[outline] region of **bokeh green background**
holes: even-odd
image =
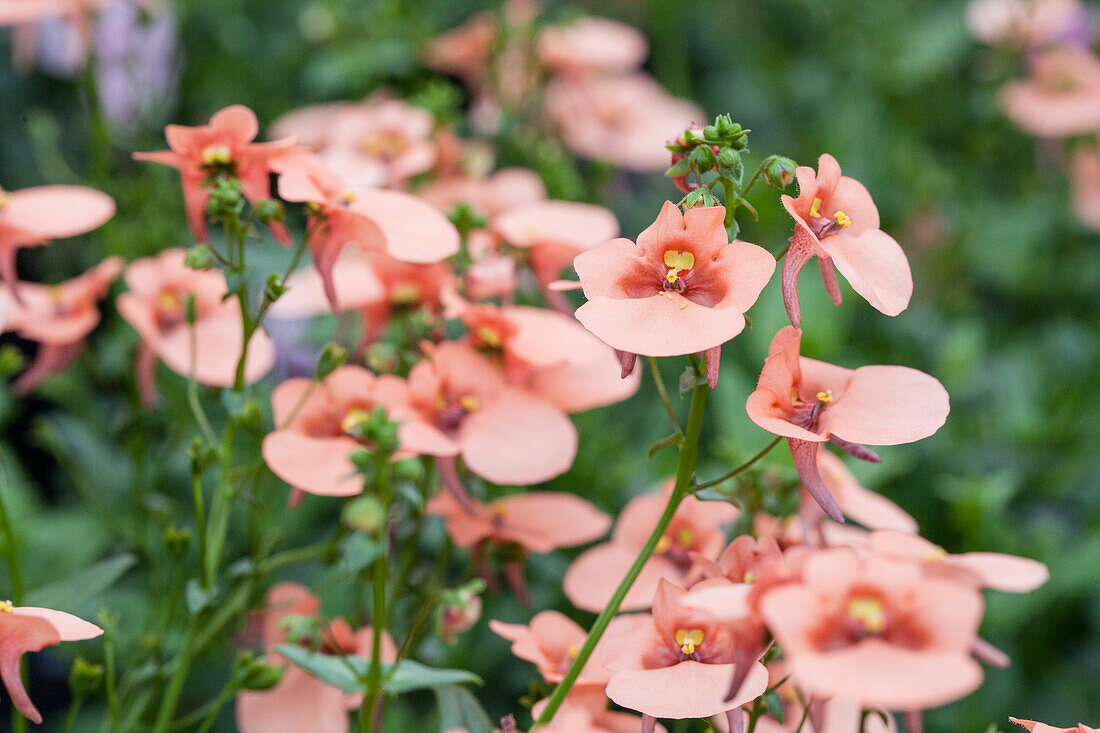
[[[916,288],[910,309],[894,319],[880,315],[844,286],[845,305],[834,309],[815,276],[803,278],[804,353],[847,366],[890,362],[920,368],[941,378],[952,398],[952,414],[945,428],[920,444],[883,450],[882,466],[856,466],[859,476],[916,516],[925,536],[954,552],[986,550],[1028,555],[1050,564],[1051,582],[1027,597],[989,593],[982,635],[1013,656],[1009,670],[989,669],[981,690],[928,716],[929,732],[980,731],[1013,715],[1064,725],[1100,722],[1100,392],[1100,236],[1075,222],[1057,146],[1041,146],[1002,117],[996,100],[1000,84],[1023,71],[1019,57],[975,44],[965,32],[963,1],[658,0],[547,7],[551,19],[584,10],[640,25],[653,44],[649,70],[675,94],[698,100],[710,115],[726,111],[752,131],[750,166],[774,151],[811,166],[821,152],[830,152],[874,194],[884,224],[910,255]],[[193,428],[173,378],[160,411],[139,417],[129,370],[136,336],[111,312],[78,365],[25,402],[0,395],[5,457],[30,584],[43,585],[116,551],[134,552],[139,567],[114,588],[81,599],[76,612],[120,607],[129,644],[173,644],[142,637],[148,589],[169,582],[154,572],[160,528],[186,515],[188,488],[185,449]],[[298,106],[339,98],[358,99],[381,85],[424,98],[433,78],[416,60],[423,41],[487,6],[453,1],[363,2],[279,0],[189,0],[179,3],[183,80],[169,119],[194,125],[228,103],[247,103],[266,122]],[[120,214],[101,233],[20,256],[21,274],[57,282],[111,251],[131,258],[188,242],[174,173],[128,161],[129,150],[161,147],[159,128],[116,140],[98,181],[85,178],[91,132],[78,84],[11,70],[8,35],[0,31],[0,180],[5,188],[80,179],[116,195]],[[578,417],[583,442],[574,468],[550,487],[576,492],[610,511],[668,474],[671,455],[646,460],[646,448],[668,432],[650,383],[629,403]],[[743,409],[772,335],[786,322],[775,281],[750,313],[754,326],[726,347],[721,382],[708,417],[703,477],[755,452],[771,438],[746,420]],[[504,151],[502,163],[536,162],[560,196],[595,196],[618,214],[628,237],[653,220],[661,201],[679,196],[662,176],[636,177],[581,163],[563,174],[559,157],[517,148]],[[514,709],[536,674],[481,624],[452,649],[429,648],[428,657],[481,672],[488,682],[477,694],[495,716]],[[282,510],[285,489],[268,476],[265,495],[270,525],[284,527],[288,544],[323,534],[333,521],[333,507],[315,499],[289,517]],[[742,237],[778,253],[791,231],[775,190],[761,185],[750,194],[761,221],[742,221]],[[568,553],[533,560],[529,573],[538,606],[568,609],[558,585]],[[186,711],[217,692],[226,659],[214,656],[200,666],[181,708]],[[531,613],[504,596],[487,601],[485,616],[525,622]],[[412,730],[431,701],[426,695],[394,714],[393,730]],[[332,575],[306,567],[294,577],[313,584]],[[779,467],[789,460],[778,450],[769,458]],[[343,611],[337,591],[330,612]]]

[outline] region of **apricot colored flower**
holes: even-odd
[[[795,682],[808,694],[823,697],[841,696],[864,705],[889,710],[920,710],[945,704],[972,692],[982,683],[982,668],[968,655],[984,610],[981,595],[975,588],[926,576],[916,564],[877,558],[860,560],[854,551],[844,548],[813,553],[804,562],[801,581],[779,585],[763,594],[760,607],[764,619],[789,661]]]
[[[582,157],[609,162],[632,172],[650,173],[664,170],[668,165],[668,151],[664,146],[671,133],[688,127],[692,122],[703,118],[703,111],[693,102],[671,96],[650,76],[640,72],[623,76],[616,75],[576,77],[558,76],[547,85],[545,103],[548,117],[560,130],[562,140],[569,149]]]
[[[506,623],[496,620],[489,620],[489,628],[500,636],[512,642],[511,651],[515,656],[534,663],[545,680],[552,684],[560,683],[587,639],[587,633],[577,624],[563,614],[553,610],[537,613],[528,625]],[[575,683],[575,690],[602,690],[613,673],[600,662],[603,651],[607,645],[606,639],[627,621],[626,616],[615,619],[590,656]]]
[[[728,685],[735,672],[736,641],[726,627],[707,614],[683,605],[685,590],[662,578],[653,601],[653,613],[632,616],[619,632],[609,636],[604,665],[614,671],[606,690],[608,697],[617,704],[655,718],[700,718],[723,714],[740,716],[739,706],[761,695],[767,687],[768,675],[764,666],[754,661],[737,695],[727,700]]]
[[[265,461],[274,473],[296,489],[323,496],[349,496],[363,491],[363,482],[351,460],[351,455],[361,449],[371,447],[357,437],[358,425],[370,418],[375,408],[407,403],[407,388],[403,380],[392,376],[377,377],[362,367],[349,365],[338,368],[319,384],[303,377],[283,381],[271,395],[276,428],[264,438],[262,450]],[[414,421],[398,425],[398,439],[401,450],[409,453],[454,454],[456,449],[448,438],[431,426]]]
[[[936,379],[915,369],[898,366],[866,366],[851,370],[799,356],[801,329],[788,325],[773,338],[756,390],[749,396],[746,407],[750,419],[763,429],[788,439],[795,465],[807,490],[830,518],[843,523],[843,514],[820,475],[818,456],[821,445],[829,441],[858,458],[878,462],[878,456],[861,445],[893,445],[917,441],[934,433],[945,423],[949,408],[948,394]]]
[[[133,153],[135,160],[155,162],[180,169],[187,219],[194,237],[201,242],[207,242],[208,235],[206,210],[210,194],[203,184],[212,174],[225,173],[240,179],[242,193],[253,203],[271,198],[270,182],[271,160],[293,148],[295,140],[287,139],[264,143],[253,142],[259,130],[259,122],[250,108],[235,104],[214,114],[207,125],[191,127],[171,124],[164,129],[170,150]],[[268,225],[276,239],[287,247],[294,243],[284,224],[274,220]]]
[[[17,607],[8,602],[0,602],[0,676],[15,708],[26,718],[37,724],[42,724],[42,716],[33,704],[23,684],[20,673],[20,664],[23,655],[63,641],[77,641],[95,638],[104,633],[101,628],[67,613],[50,609],[34,607]]]
[[[453,455],[457,451],[470,471],[494,483],[521,486],[544,482],[564,472],[571,466],[577,447],[576,429],[561,408],[528,390],[506,385],[501,371],[470,345],[456,342],[445,342],[429,348],[428,358],[413,367],[408,377],[409,419],[436,428],[448,437],[447,452],[441,450],[434,455]]]
[[[757,721],[756,730],[760,733],[794,733],[800,728],[805,733],[896,733],[897,726],[893,716],[887,715],[885,721],[878,711],[872,711],[864,718],[862,706],[854,701],[838,697],[816,702],[811,714],[803,720],[804,707],[798,693],[789,678],[790,674],[787,663],[780,659],[768,665],[770,687],[774,687],[783,705],[783,723],[779,723],[772,715],[765,715]]]
[[[185,378],[193,371],[196,381],[205,385],[225,387],[234,385],[236,367],[241,357],[243,336],[239,307],[235,301],[226,299],[227,287],[224,275],[217,271],[197,271],[185,266],[185,250],[173,248],[152,257],[135,260],[125,269],[124,278],[129,291],[118,296],[116,306],[119,312],[141,336],[145,351]],[[263,377],[274,365],[275,351],[270,338],[260,329],[251,339],[245,364],[245,382],[252,383]],[[139,354],[139,377],[151,383],[153,362]],[[193,328],[186,322],[185,301],[191,294],[195,299],[195,322]],[[145,367],[151,373],[140,374]]]
[[[635,733],[639,727],[639,717],[627,713],[608,710],[608,701],[602,689],[576,689],[567,696],[549,724],[532,728],[530,733]],[[532,709],[532,716],[537,720],[548,703],[548,698],[535,703]],[[651,733],[667,733],[667,728],[657,723]]]
[[[913,284],[908,260],[897,242],[879,229],[878,210],[865,187],[854,179],[842,175],[838,163],[831,155],[823,154],[819,159],[817,174],[807,165],[796,168],[799,197],[781,196],[783,206],[795,221],[795,231],[783,264],[782,277],[784,303],[792,324],[799,327],[801,315],[798,299],[798,274],[811,258],[817,256],[826,289],[834,302],[839,306],[841,297],[833,266],[841,272],[855,291],[883,314],[894,316],[906,309],[912,294]]]
[[[430,42],[425,53],[425,61],[429,68],[459,77],[472,87],[479,87],[484,82],[488,69],[490,53],[500,31],[499,22],[492,13],[482,13],[472,17],[462,24],[438,36]]]
[[[461,204],[466,204],[476,212],[487,217],[493,217],[513,207],[528,204],[546,199],[546,191],[541,179],[536,173],[525,168],[514,167],[502,169],[488,176],[458,176],[438,179],[416,190],[417,195],[443,212],[448,213]]]
[[[1090,727],[1080,723],[1076,726],[1068,728],[1059,728],[1038,722],[1010,717],[1010,721],[1026,729],[1031,733],[1100,733],[1100,729]]]
[[[643,34],[632,26],[609,19],[589,16],[578,19],[566,25],[547,26],[540,31],[537,41],[537,48],[540,59],[552,72],[573,75],[596,74],[626,74],[642,66],[649,51],[648,44]]]
[[[1074,210],[1081,221],[1094,230],[1100,231],[1100,148],[1081,146],[1073,152],[1071,163],[1071,178]]]
[[[1072,36],[1076,26],[1088,23],[1088,13],[1079,0],[973,0],[967,5],[966,16],[968,29],[976,39],[986,44],[1013,43],[1032,48],[1068,40]]]
[[[458,252],[460,242],[457,230],[444,216],[422,200],[403,192],[378,190],[354,191],[328,170],[320,158],[308,152],[294,151],[275,160],[272,166],[279,174],[279,193],[286,200],[310,203],[310,250],[316,267],[322,278],[326,294],[334,309],[338,307],[333,272],[336,260],[346,244],[356,244],[365,249],[385,253],[398,260],[418,264],[436,263]]]
[[[1043,138],[1060,138],[1096,133],[1100,128],[1100,60],[1090,49],[1071,46],[1062,46],[1043,53],[1034,60],[1030,79],[1008,83],[1002,92],[1001,101],[1007,116],[1026,131]]]
[[[919,536],[884,529],[871,533],[868,539],[872,548],[883,556],[901,558],[918,561],[929,576],[1009,593],[1026,593],[1035,590],[1047,582],[1050,575],[1046,565],[1033,559],[993,552],[972,552],[957,554],[949,554],[942,548]]]
[[[109,220],[116,213],[113,199],[106,194],[87,187],[68,185],[48,185],[13,191],[0,190],[0,279],[15,289],[13,293],[17,300],[20,296],[16,282],[16,252],[21,247],[45,245],[51,240],[75,236],[94,230]]]
[[[899,506],[885,497],[863,487],[844,463],[842,459],[829,451],[820,450],[817,455],[819,474],[827,490],[836,501],[843,515],[870,529],[888,529],[912,535],[918,533],[918,526],[915,520]]]
[[[262,615],[264,645],[270,662],[287,664],[280,682],[268,690],[239,692],[236,703],[236,723],[240,733],[296,733],[307,730],[313,733],[345,733],[349,730],[348,711],[359,707],[361,696],[345,694],[342,690],[326,683],[284,660],[273,648],[287,641],[287,632],[282,623],[289,616],[319,616],[320,602],[310,591],[300,584],[285,582],[274,585],[267,593],[265,610]],[[341,618],[323,627],[320,649],[325,653],[369,658],[373,639],[373,629],[365,627],[353,632]],[[392,663],[396,659],[397,649],[389,633],[382,633],[382,662]]]
[[[38,342],[39,346],[32,363],[14,383],[13,388],[17,394],[24,394],[34,388],[41,380],[66,368],[79,354],[83,346],[83,340],[100,322],[98,301],[105,297],[110,286],[123,269],[124,261],[118,257],[110,257],[82,275],[56,285],[43,285],[35,283],[18,283],[21,300],[10,296],[6,323],[0,329],[16,331],[22,338]],[[7,297],[10,289],[5,285],[0,285],[0,291]]]
[[[671,356],[714,350],[741,332],[745,324],[743,313],[754,303],[774,271],[775,259],[762,248],[739,240],[729,241],[723,221],[726,210],[722,207],[694,208],[682,214],[676,205],[666,201],[655,223],[639,234],[637,245],[627,239],[615,239],[579,255],[573,261],[588,301],[575,312],[582,324],[606,343],[622,352],[652,356]]]
[[[602,611],[656,526],[666,504],[672,485],[669,481],[661,494],[636,497],[627,503],[617,520],[610,542],[598,545],[584,552],[571,564],[564,577],[563,584],[566,596],[578,608],[595,612]],[[681,504],[652,556],[623,600],[621,611],[648,609],[662,578],[680,584],[685,583],[696,554],[708,558],[716,557],[727,541],[722,527],[734,521],[740,512],[730,504],[714,502],[702,502],[689,495]]]
[[[611,518],[586,501],[570,494],[558,492],[529,492],[507,496],[487,503],[474,502],[472,511],[462,505],[449,493],[442,492],[428,502],[425,513],[442,517],[446,520],[447,531],[457,547],[470,548],[487,539],[502,543],[515,543],[534,553],[543,554],[557,549],[585,544],[605,535],[611,525]]]

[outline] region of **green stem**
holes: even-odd
[[[658,363],[655,357],[649,356],[647,358],[656,388],[662,403],[677,433],[683,434],[683,430],[676,415],[675,411],[670,401],[667,391],[660,373]]]
[[[741,198],[744,198],[764,171],[767,165],[773,161],[777,156],[773,155],[765,158],[761,163],[747,185],[741,190],[740,194]]]
[[[111,733],[115,733],[118,729],[119,719],[119,696],[116,687],[116,672],[115,643],[116,625],[114,617],[105,611],[99,616],[104,629],[103,639],[105,678],[105,688],[108,710],[108,717],[105,723],[109,723]]]
[[[537,724],[544,725],[549,723],[566,697],[634,582],[652,555],[659,541],[666,531],[683,499],[689,494],[703,421],[704,410],[709,388],[705,382],[693,388],[692,397],[685,437],[681,444],[675,484],[664,511],[642,550],[605,608],[594,623],[584,644],[538,719]],[[697,362],[695,366],[697,375],[701,376]]]
[[[694,484],[694,490],[700,490],[714,486],[734,477],[749,468],[761,459],[782,441],[782,436],[778,436],[773,440],[767,446],[746,462],[717,478],[701,483]]]
[[[70,733],[83,702],[84,696],[82,695],[75,696],[73,701],[66,716],[63,727],[63,733]]]
[[[372,638],[371,663],[367,676],[367,691],[360,712],[359,727],[360,733],[369,733],[373,726],[382,688],[382,668],[381,651],[382,637],[386,627],[386,591],[389,560],[388,535],[388,520],[392,497],[392,487],[390,483],[390,473],[392,466],[387,453],[380,451],[376,464],[377,488],[387,519],[383,524],[380,531],[380,540],[383,550],[379,557],[374,561],[372,572],[372,594],[373,608],[371,622],[373,634]]]
[[[209,518],[209,526],[207,536],[208,546],[205,558],[206,564],[205,571],[208,577],[215,578],[228,530],[232,500],[235,493],[230,474],[234,441],[237,427],[236,419],[230,418],[224,433],[219,451],[221,464],[218,483],[214,495]]]
[[[188,323],[189,335],[190,359],[187,389],[187,402],[204,436],[211,446],[217,442],[213,430],[199,398],[197,382],[195,377],[197,353],[197,339],[195,322]]]
[[[166,689],[153,729],[154,733],[166,733],[174,715],[193,659],[199,625],[197,616],[192,616],[187,631],[183,646],[177,658],[172,676]]]
[[[19,565],[17,542],[13,531],[3,494],[8,484],[8,473],[6,467],[0,468],[0,476],[4,485],[0,487],[0,530],[3,534],[5,539],[5,553],[9,570],[11,589],[11,601],[16,607],[22,604],[24,593],[24,585]]]
[[[206,556],[208,551],[206,534],[207,530],[206,524],[201,473],[196,472],[192,474],[193,493],[196,515],[196,523],[197,527],[200,558],[200,570],[203,589],[209,589],[212,581],[211,573],[206,560]]]
[[[223,707],[232,699],[236,692],[235,686],[231,684],[227,684],[212,704],[212,708],[204,720],[197,733],[207,733],[212,727],[216,720],[218,715]]]

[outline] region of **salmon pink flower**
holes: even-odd
[[[15,330],[21,337],[40,343],[32,365],[14,382],[13,389],[18,394],[24,394],[34,388],[41,380],[66,368],[80,353],[84,339],[100,322],[98,301],[105,297],[110,286],[123,269],[124,261],[118,257],[110,257],[82,275],[57,285],[43,285],[35,283],[18,283],[22,302],[13,297],[9,299],[9,312],[3,330]],[[7,287],[0,284],[0,292],[7,294]]]
[[[740,706],[764,693],[768,682],[767,670],[757,662],[752,662],[738,693],[730,700],[727,695],[730,679],[735,675],[737,650],[736,640],[726,627],[708,614],[683,605],[685,590],[662,578],[653,601],[653,613],[633,616],[621,631],[608,637],[608,650],[604,655],[604,665],[615,671],[606,689],[608,697],[617,704],[652,718],[702,718],[725,713],[732,726],[740,722]]]
[[[515,656],[534,663],[545,680],[550,683],[555,684],[561,681],[587,639],[587,634],[580,626],[564,615],[556,611],[544,611],[535,615],[528,626],[489,620],[489,626],[492,631],[513,643],[511,649]],[[584,666],[573,689],[587,692],[595,690],[601,693],[613,673],[598,661],[607,645],[608,634],[613,634],[625,622],[629,623],[625,616],[612,620],[611,625]]]
[[[266,691],[243,691],[238,694],[236,704],[236,723],[240,733],[290,733],[306,730],[322,733],[345,733],[349,730],[348,711],[359,706],[361,696],[345,694],[341,689],[325,683],[296,666],[288,665],[279,683]],[[278,583],[268,591],[262,619],[264,630],[263,641],[271,663],[286,663],[282,656],[273,652],[273,648],[287,641],[287,632],[282,623],[290,616],[317,617],[320,610],[320,601],[303,586],[293,583]],[[338,619],[325,627],[320,642],[322,652],[369,658],[373,639],[373,629],[365,627],[353,632],[343,620]],[[389,633],[382,633],[382,661],[388,663],[396,661],[397,649]]]
[[[448,213],[461,204],[465,204],[481,215],[491,218],[511,208],[544,200],[547,196],[544,184],[537,174],[525,168],[514,167],[501,169],[489,176],[458,176],[439,179],[416,190],[417,195],[443,212]]]
[[[272,166],[279,174],[279,193],[285,200],[310,203],[311,232],[309,244],[316,268],[321,275],[327,297],[335,310],[338,306],[333,273],[336,259],[347,244],[356,244],[365,249],[385,253],[398,260],[418,264],[437,263],[459,251],[459,235],[454,226],[430,205],[411,195],[396,191],[369,190],[355,193],[329,171],[317,156],[303,151],[295,151],[272,162]]]
[[[1035,60],[1030,79],[1009,83],[1003,90],[1001,99],[1006,115],[1019,126],[1038,137],[1055,139],[1094,133],[1100,129],[1100,60],[1090,49],[1063,45],[1044,53]]]
[[[741,332],[745,324],[743,313],[754,303],[774,271],[775,259],[762,248],[739,240],[729,241],[724,224],[724,207],[693,208],[684,213],[674,204],[666,201],[655,223],[639,234],[637,245],[626,238],[613,240],[578,255],[573,262],[588,300],[575,314],[582,324],[607,344],[627,354],[670,356],[707,351],[709,382],[715,387],[720,346]]]
[[[801,314],[798,300],[797,279],[804,265],[813,257],[818,257],[822,276],[827,290],[834,303],[840,305],[841,297],[833,267],[838,268],[852,287],[880,312],[893,317],[907,308],[913,289],[912,277],[907,258],[897,242],[879,229],[878,210],[865,187],[854,179],[842,175],[837,161],[830,154],[820,156],[817,174],[807,165],[796,168],[799,197],[781,196],[783,206],[795,221],[795,231],[783,264],[782,279],[784,303],[793,326],[799,326]]]
[[[1035,48],[1068,40],[1073,34],[1074,28],[1082,23],[1088,25],[1088,11],[1079,0],[971,0],[967,7],[966,17],[969,30],[978,41],[991,45],[1009,42],[1030,48]]]
[[[0,188],[0,279],[13,289],[13,294],[17,299],[21,297],[16,282],[16,253],[19,247],[46,245],[50,240],[75,236],[94,230],[109,220],[115,213],[115,203],[108,195],[87,187],[67,185],[48,185],[7,192]]]
[[[425,513],[444,517],[448,533],[457,547],[470,548],[486,540],[502,543],[515,543],[534,553],[543,554],[557,549],[585,544],[605,535],[611,525],[610,516],[598,510],[590,503],[573,495],[559,492],[529,492],[508,496],[486,503],[474,502],[472,512],[460,505],[452,495],[444,492],[439,494],[428,503]]]
[[[758,719],[756,729],[759,733],[796,733],[800,728],[805,733],[897,733],[897,726],[893,716],[877,713],[864,716],[862,707],[854,701],[838,697],[834,697],[827,700],[813,700],[810,711],[803,720],[805,709],[793,684],[789,680],[790,675],[787,663],[781,660],[768,665],[769,677],[769,686],[774,688],[783,704],[783,723],[779,723],[772,715],[766,715]]]
[[[639,719],[632,714],[607,710],[607,698],[601,689],[583,689],[570,692],[564,700],[550,723],[532,728],[530,733],[634,733],[639,727]],[[548,698],[535,703],[532,709],[532,714],[536,721],[548,703]],[[667,728],[657,723],[650,733],[667,733]]]
[[[968,656],[984,609],[980,593],[971,587],[925,576],[916,564],[876,558],[860,560],[852,550],[844,548],[813,553],[805,561],[801,581],[775,586],[764,594],[759,605],[764,619],[789,661],[795,682],[807,693],[819,697],[840,696],[870,707],[909,711],[942,705],[966,695],[981,685],[982,668]]]
[[[262,450],[265,461],[274,473],[296,489],[321,496],[350,496],[362,492],[363,482],[351,460],[352,453],[370,446],[358,437],[357,430],[376,408],[407,403],[407,388],[403,380],[392,376],[376,376],[359,366],[343,366],[334,371],[319,384],[303,377],[284,381],[272,393],[272,403],[276,429],[264,438]],[[400,451],[407,453],[454,454],[457,450],[447,437],[432,427],[416,421],[399,424],[397,433]]]
[[[554,73],[573,75],[600,74],[624,74],[634,71],[644,63],[649,51],[645,36],[634,27],[609,19],[597,17],[583,17],[567,25],[545,27],[538,35],[537,48],[540,59]]]
[[[491,50],[500,33],[499,21],[492,13],[482,13],[472,17],[462,24],[442,34],[431,41],[425,53],[425,61],[429,68],[459,77],[471,87],[478,88],[482,86],[486,78]]]
[[[918,526],[915,520],[897,504],[878,494],[863,487],[844,463],[842,459],[828,451],[822,450],[817,453],[819,474],[828,492],[836,501],[843,515],[872,530],[888,529],[911,535],[917,534]]]
[[[635,497],[625,506],[617,521],[610,542],[595,546],[581,554],[566,571],[563,582],[565,594],[576,607],[595,612],[602,611],[657,525],[672,487],[672,482],[667,482],[661,494]],[[689,495],[681,504],[652,556],[623,600],[621,611],[648,609],[662,578],[680,584],[685,583],[696,555],[713,559],[727,542],[722,526],[734,522],[740,512],[730,504],[700,501]]]
[[[773,338],[756,390],[749,396],[746,407],[750,419],[765,430],[788,439],[795,465],[807,490],[830,518],[843,523],[843,514],[820,475],[818,456],[821,445],[829,441],[858,458],[877,462],[880,458],[861,444],[893,445],[917,441],[934,433],[945,423],[949,408],[948,394],[936,379],[915,369],[898,366],[866,366],[851,370],[799,356],[801,329],[788,325]]]
[[[169,125],[164,129],[170,150],[153,152],[137,152],[132,155],[136,160],[154,162],[177,168],[181,174],[187,219],[194,237],[201,242],[207,242],[208,236],[206,211],[210,193],[203,183],[214,174],[226,173],[240,180],[242,193],[253,203],[271,198],[269,177],[271,160],[294,147],[296,141],[288,139],[265,143],[254,143],[260,124],[251,109],[241,105],[233,105],[214,114],[207,125],[192,127]],[[284,224],[273,220],[269,225],[273,235],[285,246],[292,246],[293,241]]]
[[[95,638],[104,633],[101,628],[67,613],[46,608],[13,606],[10,602],[4,601],[0,603],[0,676],[15,708],[26,718],[37,724],[42,724],[42,716],[33,704],[23,684],[20,672],[21,657],[28,652],[37,652],[45,647],[64,641],[77,641]]]
[[[153,257],[136,260],[127,267],[124,276],[129,292],[119,295],[116,304],[118,311],[142,337],[145,355],[139,355],[139,380],[150,386],[153,382],[153,358],[158,358],[179,375],[188,376],[193,372],[197,383],[225,388],[234,384],[236,367],[241,357],[243,336],[240,312],[236,303],[225,299],[228,290],[223,273],[215,271],[195,271],[185,264],[185,250],[168,249]],[[270,339],[263,331],[257,331],[250,340],[245,367],[245,382],[252,383],[263,377],[274,365],[275,351]],[[193,295],[195,302],[195,322],[193,327],[186,321],[186,300]]]
[[[1010,721],[1026,729],[1031,733],[1100,733],[1100,729],[1087,726],[1080,723],[1076,726],[1068,728],[1059,728],[1038,722],[1010,717]]]
[[[663,171],[668,165],[668,151],[664,146],[671,132],[684,129],[694,120],[703,119],[703,111],[693,102],[671,96],[650,76],[639,72],[626,75],[608,75],[579,77],[561,76],[551,80],[546,89],[545,106],[549,118],[560,130],[562,140],[569,149],[582,157],[609,162],[627,170],[640,173]]]

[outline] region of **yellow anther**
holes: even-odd
[[[848,614],[850,618],[858,622],[867,633],[878,634],[885,630],[886,624],[885,610],[882,602],[876,597],[852,597],[848,604]]]
[[[816,396],[819,402],[827,404],[834,402],[834,398],[830,388],[824,391],[818,392]]]
[[[499,519],[503,519],[507,514],[507,508],[504,504],[498,503],[493,505],[492,510],[495,517]]]
[[[459,399],[459,403],[462,408],[468,412],[472,412],[478,409],[479,401],[474,395],[466,394]]]
[[[156,305],[157,309],[163,313],[171,312],[177,310],[183,304],[178,294],[170,291],[164,291],[157,296]]]
[[[814,198],[812,204],[810,211],[810,216],[815,218],[821,216],[820,212],[820,208],[822,204],[822,200],[819,198]]]
[[[341,429],[344,433],[351,434],[355,432],[371,418],[370,413],[360,408],[353,408],[347,412],[341,423]]]
[[[670,283],[674,283],[678,278],[677,270],[673,269],[669,269],[666,275],[666,280]]]
[[[757,572],[749,570],[745,573],[743,577],[743,583],[753,583],[759,576]]]
[[[664,294],[667,296],[668,300],[672,301],[674,298],[673,293],[670,291],[666,291]]]
[[[421,298],[422,292],[418,285],[411,283],[405,283],[393,287],[390,292],[390,302],[394,305],[409,305],[418,302]]]
[[[570,646],[567,650],[567,655],[571,658],[576,658],[579,654],[580,649],[574,646]]]
[[[932,562],[939,562],[945,560],[948,556],[947,551],[941,547],[936,547],[926,554],[924,560]]]
[[[682,652],[686,655],[690,655],[694,653],[696,649],[704,640],[704,632],[700,629],[694,629],[686,630],[680,629],[675,632],[674,637]]]
[[[687,301],[685,300],[679,306],[681,310],[685,309],[687,306]]]
[[[838,210],[834,215],[833,218],[836,224],[843,228],[847,228],[851,223],[851,218],[842,211]]]
[[[799,407],[803,406],[803,402],[800,398],[796,387],[792,386],[791,389],[791,403],[792,407]]]
[[[7,207],[10,201],[10,194],[0,189],[0,212]]]
[[[668,552],[672,548],[673,542],[671,538],[666,535],[662,535],[655,548],[655,552],[658,554],[663,554]]]
[[[358,194],[351,190],[344,190],[341,194],[340,198],[345,204],[349,204],[354,202],[358,199]]]
[[[203,166],[228,165],[232,160],[232,153],[229,147],[224,145],[214,145],[204,148],[201,155]]]
[[[487,345],[493,348],[500,348],[502,344],[502,337],[499,331],[488,326],[481,326],[476,329],[476,336]]]
[[[690,548],[694,546],[695,542],[695,536],[693,532],[690,528],[684,527],[679,530],[676,535],[676,541],[679,546],[685,548]]]
[[[6,600],[4,601],[0,601],[0,613],[4,613],[9,614],[14,612],[15,608],[10,600]]]

